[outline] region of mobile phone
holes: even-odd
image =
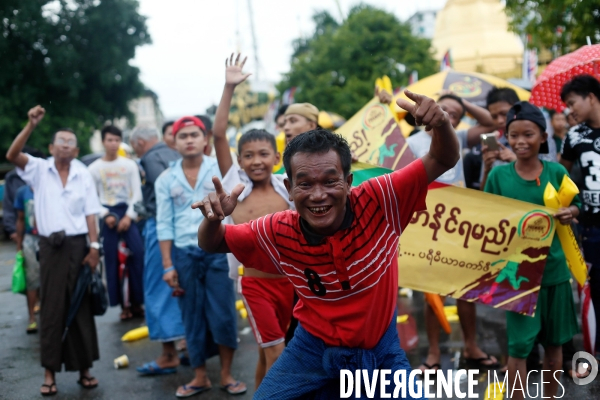
[[[485,134],[480,134],[482,144],[487,146],[488,150],[495,151],[499,150],[499,146],[496,137],[497,136],[493,133],[489,133]]]

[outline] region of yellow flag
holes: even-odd
[[[584,285],[588,277],[586,264],[582,254],[578,246],[576,238],[570,226],[557,224],[556,230],[570,270],[580,286]],[[564,207],[568,207],[579,190],[573,181],[565,174],[558,192],[554,188],[551,183],[548,183],[544,192],[544,202],[547,207],[557,209]]]

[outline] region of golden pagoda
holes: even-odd
[[[500,0],[448,0],[443,9],[437,14],[435,34],[432,43],[437,59],[441,60],[446,52],[450,49],[454,70],[465,72],[480,72],[490,74],[504,79],[521,77],[521,69],[523,54],[523,45],[519,37],[508,29],[508,20]]]

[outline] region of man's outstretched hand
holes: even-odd
[[[200,209],[204,216],[209,222],[222,220],[233,212],[237,204],[237,200],[239,196],[243,191],[245,186],[242,183],[235,186],[230,195],[226,193],[218,177],[213,176],[212,181],[216,191],[210,193],[201,201],[193,203],[191,207],[194,209]]]
[[[231,85],[235,86],[245,81],[251,74],[244,74],[242,70],[245,64],[247,57],[243,59],[240,64],[240,56],[239,52],[234,62],[234,53],[232,53],[230,58],[225,60],[226,70],[226,85]]]
[[[434,100],[423,95],[417,94],[405,89],[404,93],[407,97],[415,102],[414,104],[400,97],[396,102],[398,106],[412,114],[415,119],[417,126],[425,125],[426,132],[435,128],[440,127],[444,124],[449,121],[448,115]]]

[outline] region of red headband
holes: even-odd
[[[202,121],[198,118],[193,116],[187,116],[179,119],[173,124],[172,133],[174,137],[179,130],[187,126],[195,126],[199,127],[204,134],[206,132],[206,128]]]

